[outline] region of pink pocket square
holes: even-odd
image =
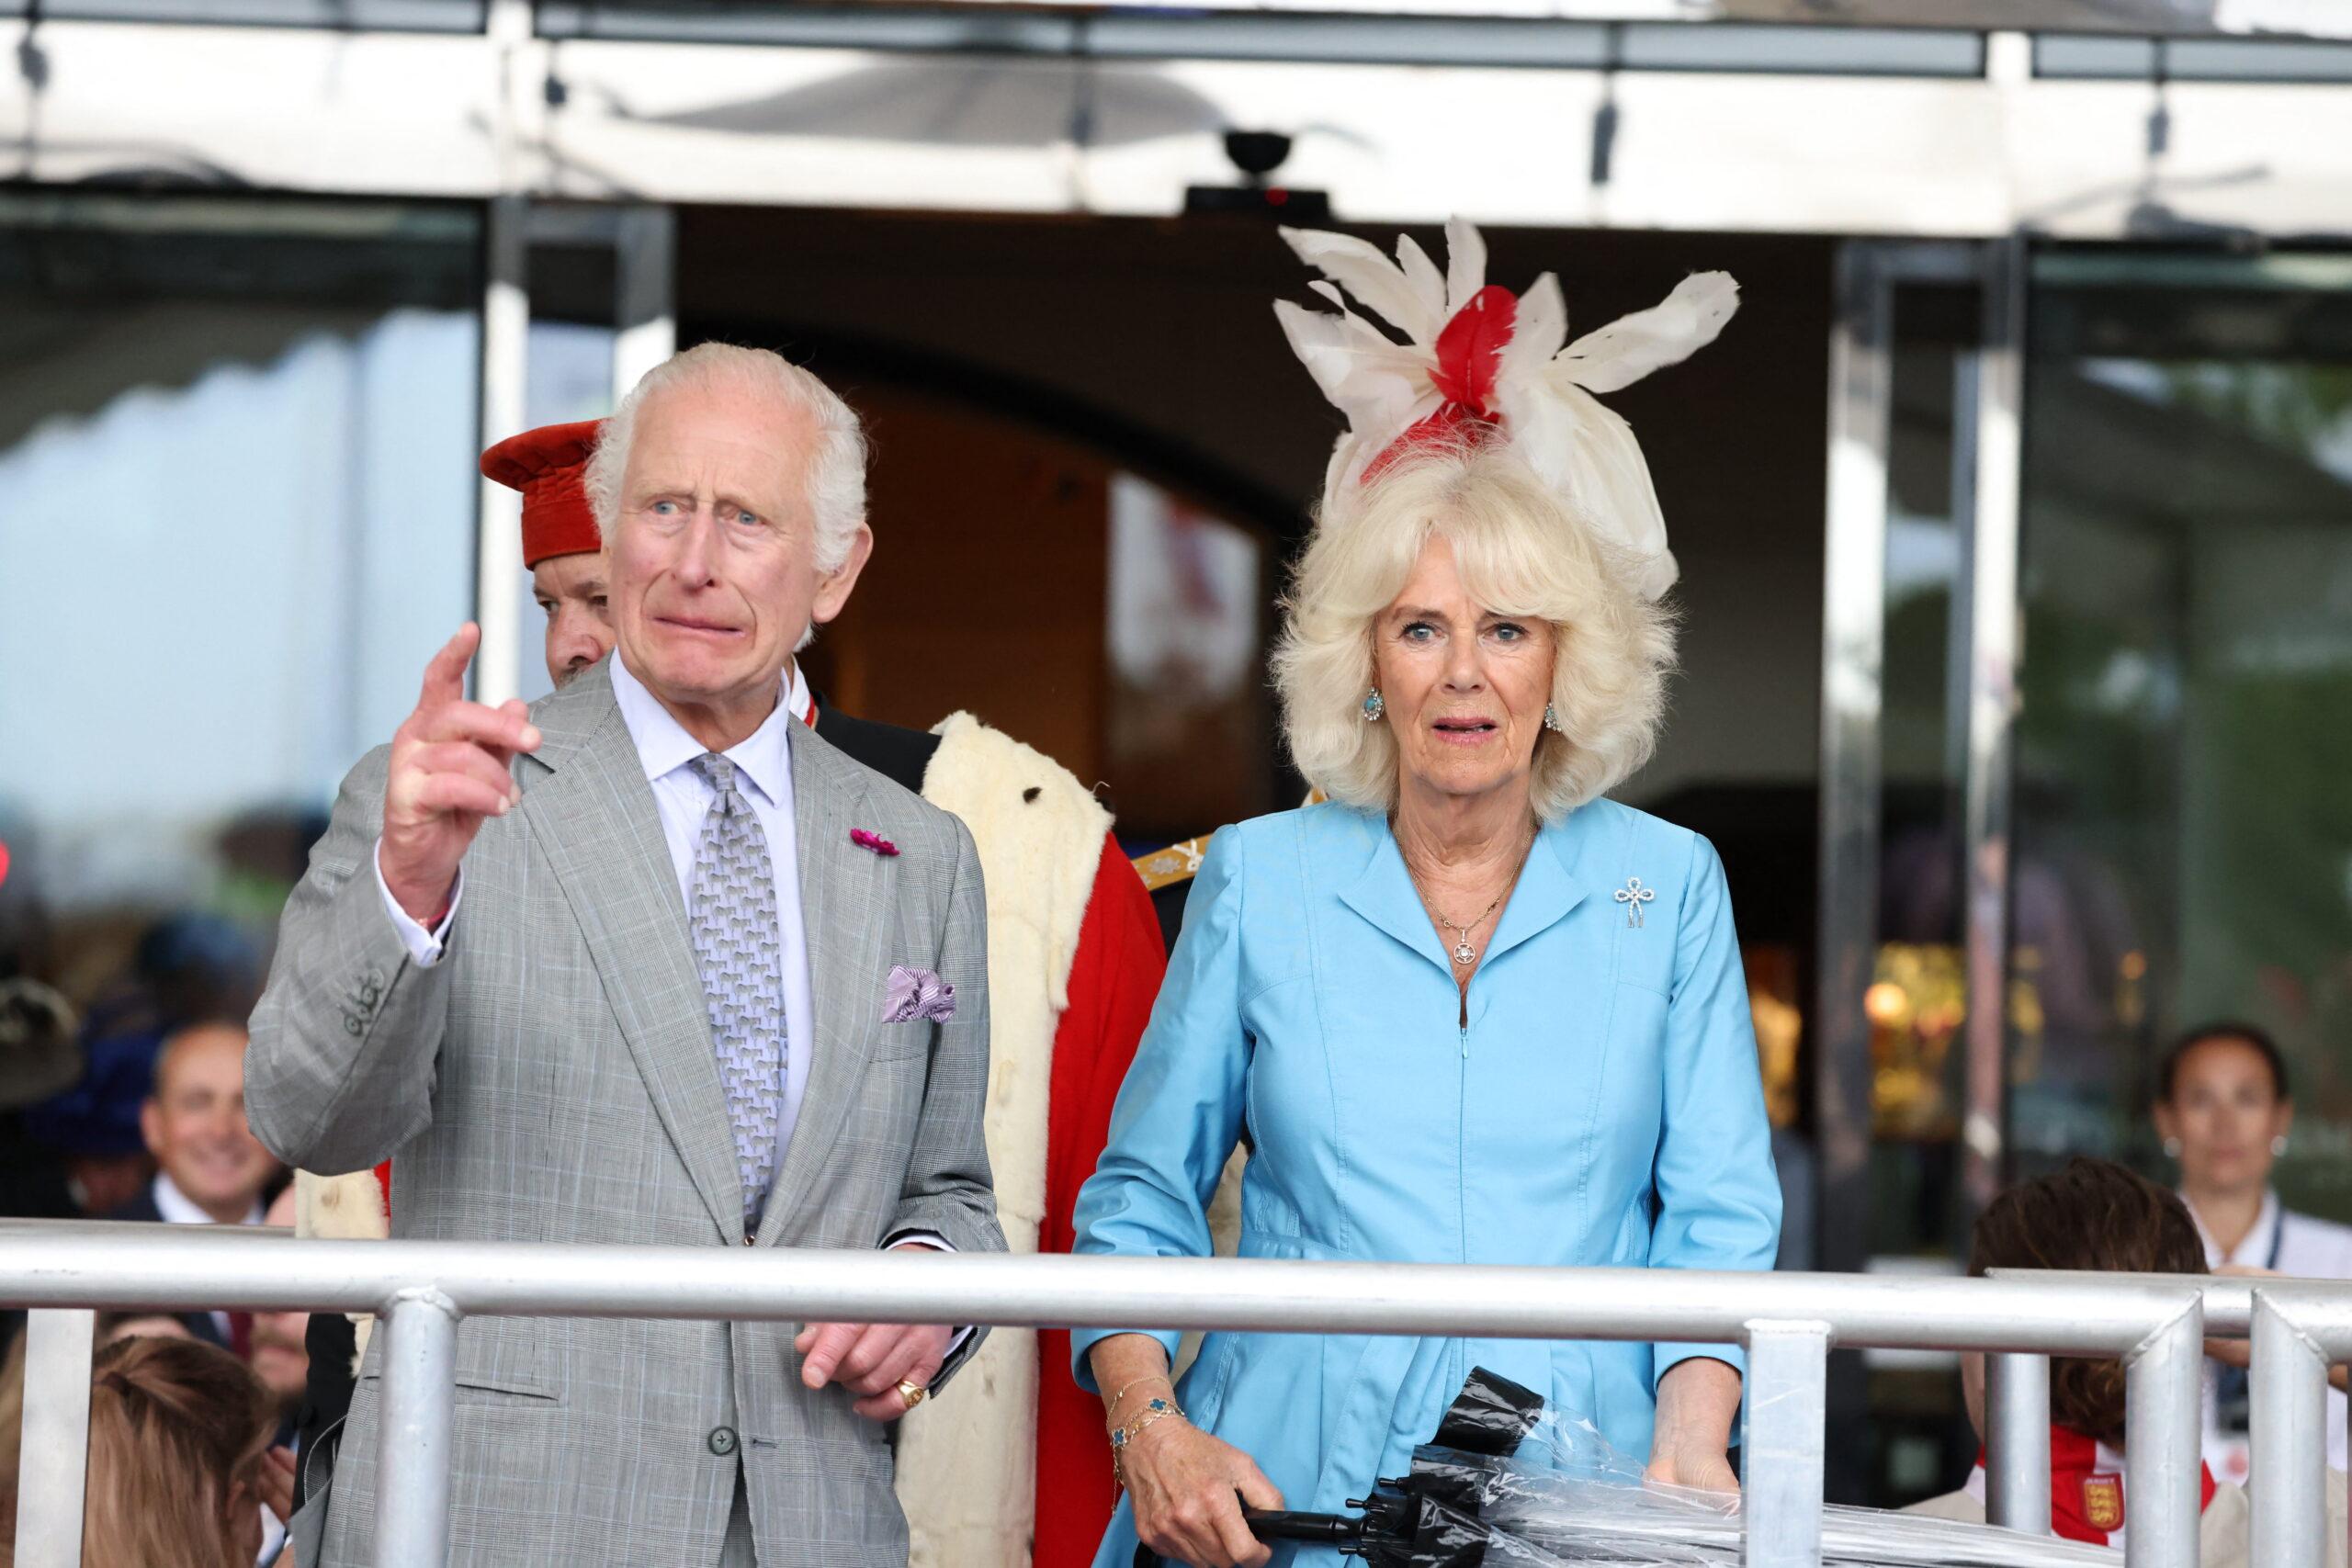
[[[954,989],[932,971],[900,965],[893,967],[888,977],[883,1023],[897,1023],[922,1021],[946,1022],[955,1015]]]

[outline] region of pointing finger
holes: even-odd
[[[479,645],[480,628],[474,622],[469,621],[436,652],[426,667],[418,706],[424,708],[463,698],[465,671]]]

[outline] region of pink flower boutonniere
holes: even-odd
[[[850,839],[853,843],[885,858],[897,857],[900,852],[895,843],[866,829],[854,829],[850,831]]]

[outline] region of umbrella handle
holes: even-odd
[[[1263,1509],[1244,1506],[1243,1518],[1260,1541],[1295,1540],[1345,1547],[1362,1543],[1365,1521],[1358,1516]],[[1134,1560],[1135,1568],[1165,1568],[1165,1560],[1144,1546],[1138,1544]]]
[[[1339,1545],[1360,1541],[1363,1531],[1363,1519],[1358,1516],[1263,1509],[1244,1507],[1244,1517],[1253,1534],[1261,1541],[1294,1540]]]

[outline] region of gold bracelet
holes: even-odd
[[[1116,1427],[1115,1416],[1128,1393],[1136,1388],[1153,1382],[1168,1382],[1172,1393],[1174,1385],[1167,1374],[1152,1374],[1146,1377],[1134,1380],[1118,1389],[1108,1403],[1106,1408],[1106,1426],[1113,1427]]]
[[[1184,1412],[1170,1400],[1154,1397],[1133,1422],[1112,1430],[1110,1435],[1114,1483],[1123,1491],[1126,1486],[1124,1472],[1124,1452],[1130,1443],[1153,1424],[1170,1416],[1183,1417]]]

